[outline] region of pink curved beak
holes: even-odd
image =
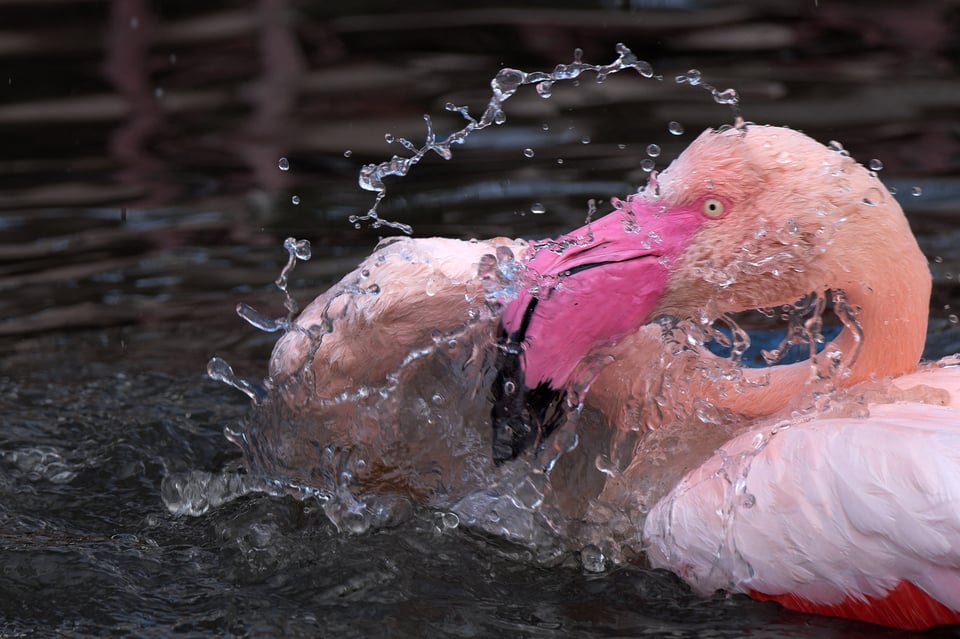
[[[668,210],[653,198],[634,198],[627,206],[560,238],[535,243],[521,277],[525,285],[518,297],[507,304],[501,316],[502,333],[497,365],[498,373],[492,389],[493,457],[497,464],[515,458],[532,444],[542,445],[543,440],[564,421],[568,385],[584,358],[600,347],[611,345],[649,321],[667,285],[670,269],[703,219],[696,212],[685,209]]]
[[[560,238],[534,243],[535,254],[526,264],[525,279],[527,283],[520,295],[506,306],[502,315],[502,323],[508,337],[523,344],[521,361],[527,386],[531,388],[545,382],[555,389],[564,387],[582,359],[597,348],[615,343],[647,322],[665,289],[671,265],[684,249],[700,222],[700,216],[681,209],[668,210],[654,201],[634,199],[623,208]]]

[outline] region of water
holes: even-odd
[[[249,494],[196,517],[171,515],[162,501],[163,478],[201,472],[214,479],[237,472],[241,455],[222,433],[248,414],[246,397],[204,375],[211,356],[226,358],[239,378],[261,380],[275,335],[253,330],[233,313],[243,303],[275,323],[291,312],[272,280],[285,264],[284,238],[310,239],[314,258],[297,264],[287,288],[301,304],[354,267],[391,228],[353,228],[348,217],[369,211],[372,195],[357,188],[358,171],[399,151],[382,136],[422,140],[427,113],[438,131],[455,131],[465,120],[445,103],[483,110],[498,68],[552,69],[582,46],[585,59],[607,61],[621,40],[668,79],[659,82],[622,73],[597,86],[589,76],[550,87],[550,100],[528,86],[509,99],[509,121],[473,136],[449,163],[430,154],[376,207],[384,218],[412,225],[419,236],[547,236],[581,225],[591,198],[600,212],[647,180],[641,164],[649,144],[659,145],[661,168],[704,127],[730,121],[730,111],[698,87],[672,81],[694,66],[711,86],[736,88],[747,119],[790,124],[824,141],[837,138],[860,161],[881,160],[883,181],[896,187],[935,274],[929,358],[960,350],[955,316],[960,306],[956,115],[958,49],[949,36],[948,8],[923,4],[902,15],[897,2],[834,6],[599,3],[591,12],[567,14],[557,5],[526,10],[485,5],[417,14],[339,13],[305,4],[264,1],[255,11],[214,2],[199,9],[131,2],[65,4],[59,26],[39,4],[4,7],[6,28],[37,36],[3,51],[0,201],[0,634],[12,636],[426,636],[903,636],[866,626],[799,615],[737,597],[695,597],[672,576],[634,568],[597,575],[604,562],[593,548],[544,568],[519,549],[413,506],[401,523],[359,536],[336,532],[318,501]],[[767,35],[749,50],[727,25]]]

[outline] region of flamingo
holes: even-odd
[[[582,401],[604,413],[612,425],[588,435],[609,441],[603,485],[578,516],[601,523],[583,535],[602,544],[606,535],[643,552],[651,566],[671,570],[703,594],[720,589],[776,602],[793,609],[910,629],[960,622],[960,358],[918,365],[926,331],[931,282],[929,270],[899,206],[879,180],[851,158],[791,129],[753,124],[704,132],[661,174],[603,218],[556,240],[529,243],[501,238],[484,243],[437,239],[392,241],[305,310],[274,350],[269,386],[299,399],[320,392],[331,398],[387,380],[411,352],[476,315],[478,295],[492,300],[496,360],[481,378],[492,385],[492,433],[475,440],[493,451],[459,464],[454,474],[468,483],[492,478],[532,445],[543,447],[560,421],[555,415]],[[812,345],[809,361],[751,369],[711,353],[694,334],[737,312],[793,305],[813,293],[817,312],[800,327]],[[822,345],[819,321],[827,298],[844,326],[838,337]],[[396,486],[396,473],[382,472],[367,479]],[[402,287],[367,284],[376,268],[381,282],[404,281]],[[288,445],[289,468],[305,454]],[[311,385],[293,383],[307,370]],[[564,490],[577,491],[577,482],[566,480]]]

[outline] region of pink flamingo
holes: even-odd
[[[789,129],[753,125],[703,133],[671,166],[611,214],[561,239],[527,245],[502,239],[480,244],[440,240],[401,241],[392,248],[407,255],[390,275],[403,274],[405,285],[383,291],[362,309],[346,309],[352,302],[328,292],[298,318],[302,328],[329,321],[334,308],[342,326],[316,349],[302,333],[290,332],[277,344],[271,364],[271,381],[278,386],[306,364],[334,392],[384,377],[410,348],[429,341],[431,328],[461,324],[476,292],[476,268],[495,250],[524,254],[519,293],[502,292],[501,370],[494,387],[494,458],[502,462],[548,436],[557,399],[574,387],[614,422],[609,456],[625,459],[623,470],[613,469],[585,517],[616,523],[618,539],[639,544],[651,565],[672,570],[697,590],[740,592],[802,611],[847,617],[906,629],[960,622],[960,361],[953,357],[917,368],[926,332],[930,285],[928,268],[899,206],[875,177],[850,158]],[[677,341],[671,322],[703,329],[726,313],[791,304],[813,292],[823,298],[830,291],[845,329],[807,362],[748,370],[710,353],[699,340]],[[356,282],[377,260],[377,253],[350,278]],[[814,318],[803,329],[816,342],[820,331]]]

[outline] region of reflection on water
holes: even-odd
[[[451,163],[430,156],[380,204],[382,215],[413,225],[420,236],[544,236],[577,226],[594,198],[599,211],[646,180],[643,158],[663,167],[702,128],[729,120],[729,109],[672,79],[695,67],[713,86],[737,88],[748,120],[790,124],[823,141],[837,139],[860,160],[881,159],[883,181],[896,187],[935,273],[928,357],[958,351],[958,164],[960,160],[957,10],[946,3],[774,3],[598,2],[590,11],[570,3],[424,8],[401,13],[383,4],[354,10],[292,0],[193,3],[95,0],[70,3],[5,2],[0,37],[0,356],[0,634],[183,636],[369,635],[700,636],[879,636],[874,628],[786,613],[774,606],[733,599],[694,597],[671,576],[634,569],[596,577],[575,562],[543,571],[524,562],[521,552],[414,510],[399,528],[357,537],[336,534],[318,504],[251,495],[196,518],[170,517],[160,498],[162,478],[179,473],[234,471],[240,460],[221,432],[246,414],[243,398],[202,376],[210,356],[224,355],[243,378],[262,378],[273,338],[238,323],[233,308],[244,302],[272,319],[288,313],[272,281],[284,259],[283,237],[311,240],[315,258],[299,265],[290,283],[296,297],[310,297],[353,268],[386,229],[354,229],[347,219],[370,208],[370,195],[357,188],[358,172],[396,152],[383,135],[421,140],[425,113],[444,134],[464,125],[445,103],[484,108],[491,78],[502,66],[550,70],[580,46],[589,60],[605,60],[621,41],[666,77],[662,82],[615,76],[602,83],[552,87],[549,101],[532,91],[512,97],[509,127],[492,127],[471,138]]]

